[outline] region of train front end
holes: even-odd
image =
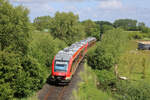
[[[52,64],[52,68],[51,79],[56,82],[59,83],[66,83],[70,82],[71,78],[71,74],[68,70],[70,65],[69,62],[69,57],[68,59],[64,59],[63,60],[61,56],[63,56],[63,59],[64,57],[64,56],[59,53],[58,53],[54,59]]]

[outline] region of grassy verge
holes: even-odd
[[[139,80],[143,79],[146,80],[150,80],[150,58],[149,54],[150,56],[150,51],[137,50],[137,44],[138,46],[137,42],[133,41],[131,41],[129,45],[128,49],[121,57],[119,64],[119,73],[121,76],[125,76],[132,80]]]
[[[150,51],[137,50],[137,42],[133,41],[131,41],[128,47],[128,49],[125,53],[121,55],[121,57],[118,68],[119,74],[119,76],[124,76],[128,78],[128,80],[122,80],[117,81],[116,86],[116,93],[114,93],[114,98],[115,96],[117,100],[150,100],[150,94],[149,96],[150,89],[150,85],[149,87],[150,81],[150,55]]]
[[[72,100],[113,100],[111,96],[110,95],[110,94],[103,92],[97,88],[97,84],[98,84],[96,75],[95,74],[93,70],[92,72],[92,70],[85,62],[84,68],[84,72],[81,72],[80,75],[82,79],[82,82],[79,83],[79,87],[78,90],[74,90],[73,93],[73,95]]]

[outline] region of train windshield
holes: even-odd
[[[57,72],[55,71],[60,71],[67,72],[68,64],[68,62],[58,61],[57,62],[56,60],[55,65],[54,71]]]

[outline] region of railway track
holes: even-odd
[[[44,98],[44,100],[62,100],[62,98],[64,94],[64,92],[67,87],[68,86],[51,86],[51,87],[47,93]]]
[[[73,89],[77,88],[77,82],[80,80],[79,75],[78,73],[83,70],[83,67],[84,63],[81,63],[77,69],[77,70],[74,76],[69,84],[64,86],[62,85],[52,85],[48,83],[44,85],[44,86],[40,92],[39,90],[38,96],[38,100],[70,100],[70,95],[71,97],[72,91]]]

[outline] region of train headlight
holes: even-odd
[[[67,77],[64,79],[68,80],[72,78],[71,77]]]
[[[51,77],[54,79],[54,76]]]

